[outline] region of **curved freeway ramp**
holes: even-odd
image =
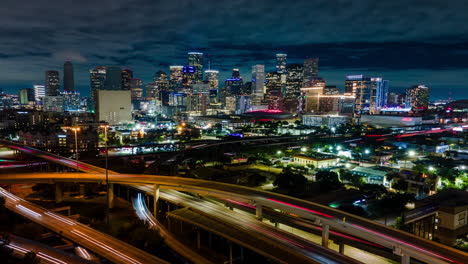
[[[0,188],[0,196],[4,197],[6,201],[5,206],[9,209],[53,231],[78,244],[115,263],[130,264],[145,264],[149,263],[162,264],[167,262],[117,239],[90,228],[75,221],[30,203]]]
[[[229,199],[253,203],[259,206],[264,206],[295,214],[300,217],[314,221],[323,225],[327,225],[334,230],[361,238],[383,246],[392,249],[396,255],[414,258],[427,263],[441,264],[448,263],[462,264],[467,263],[468,254],[450,247],[406,233],[357,216],[315,203],[287,196],[241,186],[201,180],[164,176],[110,174],[109,178],[111,182],[122,184],[157,184],[163,189],[171,189],[224,199]],[[38,174],[6,175],[2,181],[22,182],[29,182],[33,181],[46,182],[62,181],[75,182],[89,181],[100,182],[104,179],[101,168],[100,173],[96,174],[89,173],[85,174],[68,173],[56,174]],[[52,154],[7,141],[0,141],[4,145],[13,146],[17,149],[24,148],[29,154],[40,156],[51,161],[49,154],[58,163],[71,167],[79,164],[73,164],[73,160],[63,158]],[[79,163],[82,171],[93,171],[92,167]],[[341,220],[346,217],[346,222]]]

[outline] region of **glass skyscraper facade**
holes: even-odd
[[[189,52],[188,55],[188,66],[194,67],[195,71],[194,74],[194,78],[195,82],[199,82],[203,81],[203,53],[197,52]]]

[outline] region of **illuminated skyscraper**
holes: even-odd
[[[325,80],[319,77],[317,77],[307,82],[308,86],[300,89],[301,93],[301,99],[300,103],[301,103],[300,107],[301,111],[308,113],[315,113],[319,112],[320,96],[324,95],[326,84]]]
[[[195,79],[194,77],[195,82],[201,82],[203,79],[203,53],[197,52],[189,52],[188,55],[188,66],[194,67],[195,71],[194,73],[195,77]]]
[[[34,98],[37,103],[41,102],[43,96],[44,97],[46,95],[45,91],[45,87],[44,85],[36,84],[32,87],[34,87]]]
[[[411,87],[406,89],[406,107],[411,108],[415,111],[424,111],[428,109],[430,94],[430,89],[428,86],[422,85],[415,85]]]
[[[266,92],[264,98],[264,104],[268,104],[268,109],[282,110],[283,104],[282,86],[281,79],[281,75],[283,74],[276,72],[270,72],[266,74],[266,80],[265,84]]]
[[[46,95],[49,96],[59,96],[60,94],[60,85],[59,72],[54,70],[50,70],[45,72],[45,80],[46,86],[45,84],[46,91]]]
[[[345,93],[352,94],[355,98],[355,104],[354,106],[355,112],[358,116],[363,113],[369,111],[371,100],[372,88],[371,79],[366,77],[362,75],[350,75],[346,76],[345,87]]]
[[[131,88],[131,80],[133,77],[133,71],[129,69],[123,69],[121,74],[122,82],[122,90],[130,90]]]
[[[161,91],[168,91],[169,89],[169,82],[167,73],[163,72],[165,71],[160,70],[153,75],[153,81],[156,86],[157,84],[158,89]]]
[[[387,101],[387,97],[389,86],[389,80],[384,80],[380,77],[365,77],[362,75],[350,75],[346,77],[345,86],[345,93],[352,94],[355,98],[355,110],[357,115],[364,113],[375,114],[379,112],[381,108],[385,106]]]
[[[378,77],[372,77],[371,80],[371,99],[370,112],[373,113],[377,113],[381,108],[385,107],[387,103],[387,99],[389,88],[389,81],[387,80],[383,80],[382,78]]]
[[[94,99],[96,95],[96,91],[104,89],[105,80],[106,78],[106,67],[102,66],[99,66],[89,71],[90,73],[90,80],[91,94],[91,98]]]
[[[263,99],[264,101],[265,87],[265,69],[264,65],[253,65],[252,68],[252,74],[251,95],[251,105],[257,106],[262,105]]]
[[[132,101],[141,100],[143,99],[143,91],[142,87],[143,83],[141,79],[137,78],[132,78],[130,81],[131,95],[131,99]]]
[[[122,90],[122,72],[121,68],[114,66],[110,66],[106,67],[106,75],[104,85],[104,89],[107,90]]]
[[[20,89],[19,94],[19,99],[21,104],[24,105],[29,104],[27,103],[35,101],[34,90],[31,88],[23,88],[25,89]]]
[[[279,73],[284,73],[286,72],[287,58],[287,54],[276,54],[276,71]]]
[[[206,70],[205,73],[205,79],[208,83],[210,87],[210,89],[216,89],[216,91],[219,87],[219,71],[215,70]]]
[[[303,83],[303,65],[301,64],[291,64],[287,66],[287,73],[285,91],[285,98],[294,99],[298,99],[300,95],[300,88],[302,87]]]
[[[183,73],[183,83],[182,83],[184,91],[182,92],[185,92],[190,93],[194,84],[202,81],[196,81],[197,76],[196,75],[196,68],[193,66],[184,66],[182,71]]]
[[[64,64],[64,75],[63,79],[64,89],[65,92],[70,92],[75,91],[74,84],[74,72],[72,63],[70,61],[66,61]]]
[[[319,58],[312,58],[304,60],[303,77],[304,83],[313,79],[314,78],[318,77],[318,66]]]
[[[235,68],[232,70],[232,78],[241,78],[239,69]]]
[[[170,85],[170,89],[173,91],[180,91],[178,90],[182,89],[183,79],[183,70],[184,66],[180,66],[179,65],[175,66],[170,66],[170,79],[169,81]]]

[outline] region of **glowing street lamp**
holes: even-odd
[[[275,153],[278,155],[281,155],[282,153],[283,152],[279,150]]]
[[[99,127],[104,129],[105,139],[105,153],[106,151],[105,158],[105,167],[106,187],[106,219],[107,225],[109,225],[110,211],[109,213],[110,207],[109,194],[109,190],[108,171],[108,131],[109,125],[107,124],[102,124],[104,125],[100,125]]]
[[[433,166],[429,166],[428,169],[428,170],[432,172],[436,170],[435,169]]]
[[[77,162],[78,160],[78,145],[77,136],[77,132],[80,131],[80,127],[71,127],[70,130],[74,131],[75,141],[75,158]]]
[[[409,150],[408,152],[408,156],[411,157],[412,157],[416,156],[416,152],[413,150]]]
[[[368,154],[370,154],[370,150],[369,149],[365,149],[364,153],[367,155]]]
[[[306,147],[302,147],[301,150],[301,152],[306,152],[307,150],[307,148]]]

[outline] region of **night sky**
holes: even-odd
[[[8,92],[15,92],[19,88],[31,87],[34,82],[44,83],[44,71],[50,69],[62,70],[63,62],[69,58],[75,66],[76,87],[85,95],[89,94],[89,69],[99,65],[114,65],[131,68],[135,73],[135,77],[143,79],[145,83],[150,82],[154,72],[161,69],[168,71],[168,66],[186,64],[186,52],[199,51],[210,55],[212,69],[221,70],[221,81],[230,74],[232,68],[240,68],[243,79],[250,79],[252,64],[265,64],[268,71],[274,68],[275,53],[288,53],[288,63],[300,62],[307,57],[320,57],[320,75],[326,79],[328,84],[344,88],[344,75],[362,73],[372,76],[380,76],[390,80],[391,89],[402,89],[414,84],[423,83],[432,86],[432,99],[447,99],[450,90],[454,99],[468,98],[468,0],[393,0],[389,1],[363,0],[330,0],[284,1],[238,0],[226,1],[200,0],[196,1],[182,0],[161,1],[147,0],[126,1],[122,0],[82,0],[78,1],[34,0],[18,1],[2,0],[0,7],[0,88]]]

